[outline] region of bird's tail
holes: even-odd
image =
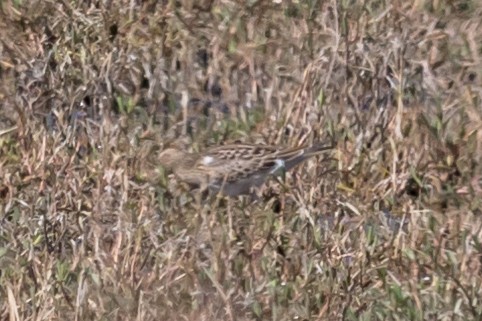
[[[304,151],[303,155],[305,158],[314,156],[319,155],[325,152],[334,148],[335,146],[334,141],[329,144],[318,142],[304,149]]]
[[[293,149],[284,155],[285,167],[286,170],[289,170],[300,163],[310,158],[321,154],[334,148],[335,145],[333,141],[329,144],[319,142],[309,146],[304,146]]]

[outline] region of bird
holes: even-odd
[[[281,171],[286,172],[311,157],[319,155],[333,148],[333,144],[329,145],[319,143],[311,145],[305,145],[292,148],[285,148],[269,145],[247,144],[236,143],[227,145],[214,146],[200,153],[189,153],[174,147],[167,148],[160,153],[158,159],[161,166],[170,171],[182,181],[192,187],[211,191],[229,196],[252,194],[254,188],[259,188],[270,176],[274,176]]]

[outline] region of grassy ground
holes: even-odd
[[[482,320],[482,297],[482,165],[482,5],[476,0],[256,1],[135,1],[3,0],[0,9],[0,320]],[[209,199],[202,204],[155,162],[159,151],[177,138],[188,139],[192,151],[234,140],[289,146],[334,138],[337,144],[328,161],[312,160],[288,174],[284,185],[272,180],[263,190],[263,197],[252,205],[247,199]]]

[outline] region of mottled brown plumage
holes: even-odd
[[[208,188],[215,191],[221,190],[224,194],[231,196],[250,193],[252,187],[259,187],[264,183],[268,176],[282,169],[287,171],[310,157],[315,156],[334,147],[321,145],[305,146],[285,149],[273,146],[242,144],[216,146],[200,154],[189,154],[174,148],[165,149],[160,155],[160,163],[166,168],[172,170],[179,179],[193,186],[198,186],[202,189]]]

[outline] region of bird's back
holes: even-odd
[[[211,173],[210,180],[218,183],[222,181],[226,184],[240,182],[249,183],[251,179],[256,186],[262,184],[265,178],[281,167],[288,170],[310,157],[317,155],[330,147],[320,145],[312,146],[303,146],[284,149],[272,146],[241,144],[214,147],[205,152],[199,159],[197,163],[197,167]]]

